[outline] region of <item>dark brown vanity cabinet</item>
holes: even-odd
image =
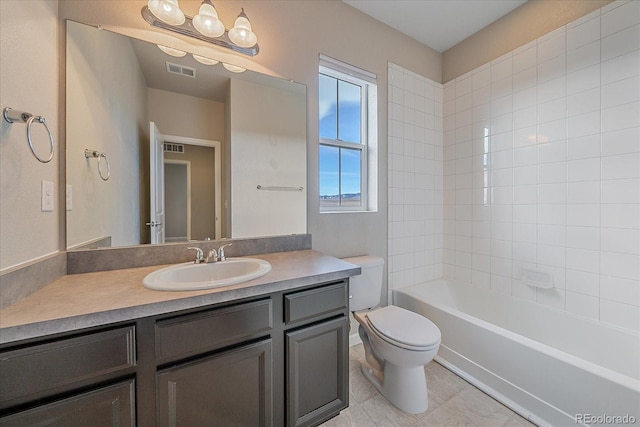
[[[0,426],[205,426],[316,426],[348,406],[348,280],[342,280],[269,295],[138,320],[134,323],[86,331],[32,342],[7,345],[0,348]]]

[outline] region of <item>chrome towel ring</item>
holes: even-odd
[[[105,181],[109,180],[111,172],[109,162],[106,154],[95,150],[85,149],[84,154],[85,158],[98,158],[98,173],[101,179]],[[103,158],[104,158],[106,165],[106,176],[102,170],[101,163]]]
[[[54,138],[51,131],[47,125],[44,116],[34,116],[30,113],[21,111],[14,110],[8,107],[3,109],[4,120],[11,124],[17,122],[26,123],[26,137],[30,150],[35,158],[42,163],[49,163],[53,158],[55,149]],[[48,158],[42,158],[36,153],[32,143],[31,132],[31,127],[34,121],[43,125],[48,133],[50,145],[50,152]]]

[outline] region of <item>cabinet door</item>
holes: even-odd
[[[286,367],[287,373],[287,426],[302,426],[315,425],[335,415],[348,406],[348,334],[349,324],[347,316],[286,333],[287,357]]]
[[[126,382],[117,384],[92,391],[28,410],[9,416],[0,419],[0,426],[7,427],[12,426],[56,426],[103,427],[115,426],[122,427],[135,426],[134,379]]]
[[[187,426],[191,427],[204,426],[210,427],[215,426],[231,427],[236,426],[272,426],[272,343],[270,339],[166,369],[158,373],[158,408],[159,426]]]

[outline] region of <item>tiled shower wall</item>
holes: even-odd
[[[389,76],[389,115],[388,173],[389,179],[388,270],[389,293],[393,289],[442,277],[442,238],[443,162],[442,103],[443,89],[442,85],[390,63],[388,68]]]
[[[443,272],[447,277],[627,328],[639,329],[640,317],[640,1],[617,1],[445,84],[444,89],[444,233]],[[425,276],[437,275],[437,227],[419,230],[425,238],[410,238],[418,212],[428,214],[434,225],[439,215],[430,209],[431,193],[417,204],[414,192],[424,175],[437,188],[440,162],[434,160],[427,172],[418,171],[418,152],[406,137],[406,126],[416,119],[410,103],[397,96],[393,84],[394,126],[401,129],[391,139],[390,242],[393,281],[417,281],[425,250],[429,269]],[[546,290],[525,285],[521,279],[524,269],[551,273],[555,288]],[[439,158],[437,137],[426,145],[436,150],[433,158]],[[434,189],[435,208],[440,204]],[[424,240],[430,244],[418,247]]]

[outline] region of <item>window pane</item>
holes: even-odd
[[[357,85],[341,80],[338,83],[338,138],[344,141],[357,143],[361,143],[361,87]]]
[[[319,74],[319,133],[321,138],[332,139],[337,139],[337,79],[321,74]]]
[[[339,153],[340,149],[336,147],[324,145],[319,145],[319,176],[320,204],[323,206],[332,206],[336,207],[340,205],[339,194]]]
[[[361,206],[361,151],[352,149],[340,148],[341,168],[341,206]]]

